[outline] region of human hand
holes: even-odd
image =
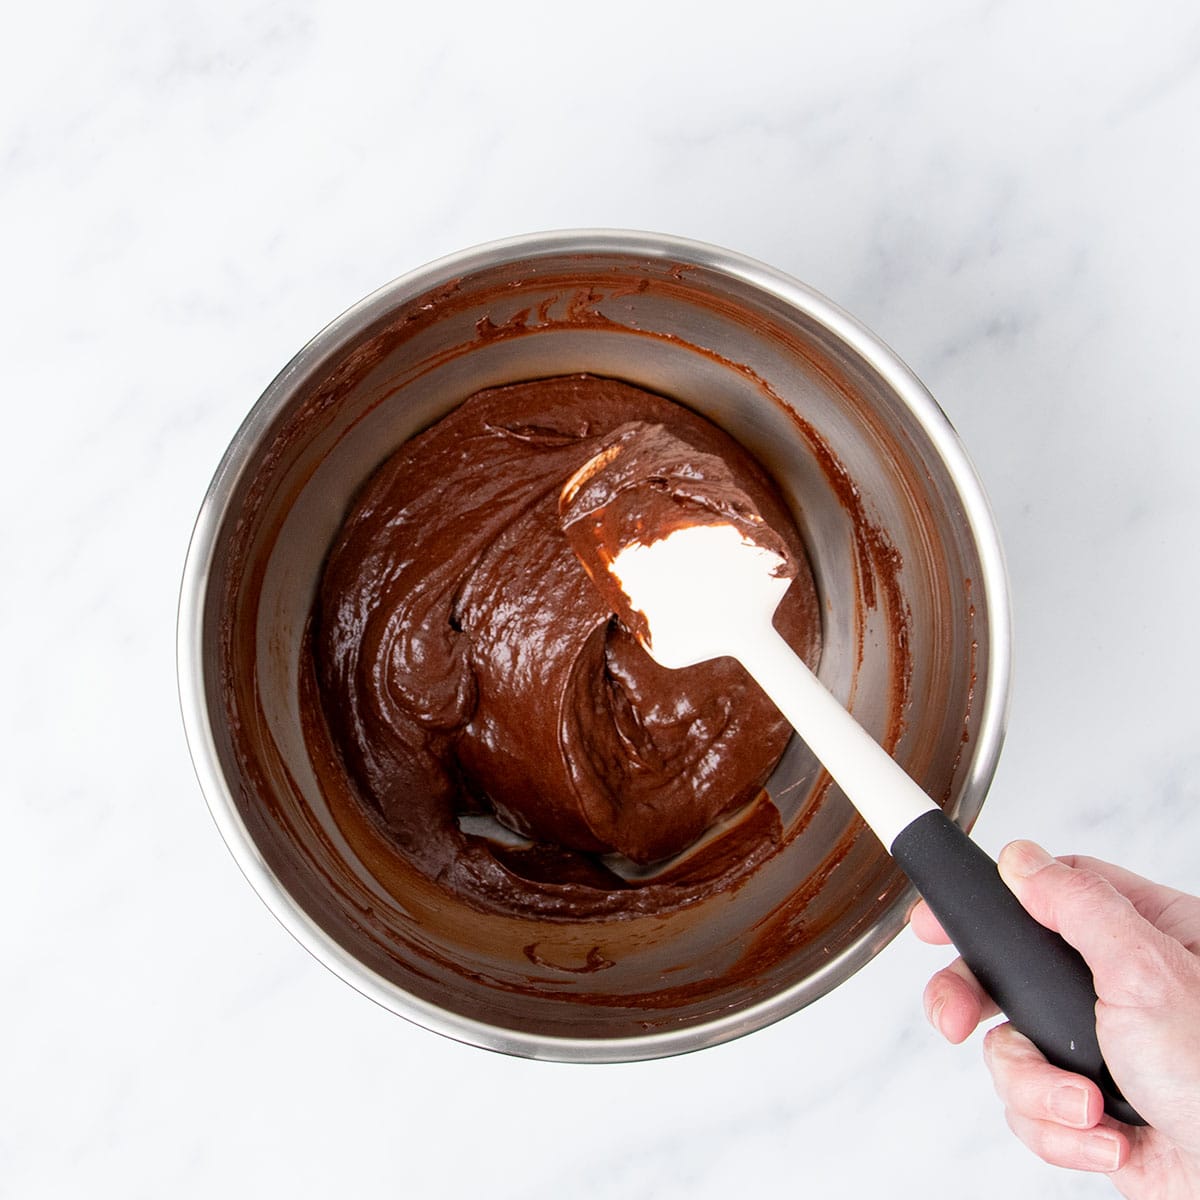
[[[1045,1161],[1062,1167],[1109,1173],[1116,1187],[1131,1200],[1168,1200],[1200,1196],[1200,900],[1097,860],[1075,856],[1056,860],[1031,842],[1014,842],[999,855],[1000,874],[1029,913],[1076,948],[1092,969],[1097,995],[1097,1037],[1110,1072],[1130,1104],[1150,1123],[1146,1128],[1129,1127],[1103,1114],[1103,1097],[1094,1082],[1051,1066],[1031,1043],[1007,1023],[992,1028],[984,1039],[984,1055],[1013,1133]],[[979,1023],[999,1011],[960,959],[933,976],[924,991],[925,1010],[932,1024],[953,1044],[964,1041]],[[945,945],[949,940],[923,900],[912,912],[912,928],[922,941]]]

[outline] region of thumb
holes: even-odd
[[[1169,964],[1179,946],[1138,913],[1131,901],[1104,878],[1090,870],[1073,868],[1057,860],[1033,842],[1019,841],[1008,844],[997,859],[1001,876],[1033,918],[1058,933],[1084,957],[1092,971],[1098,998],[1105,1003],[1126,1006],[1158,1006],[1168,1001],[1169,981],[1175,976]]]

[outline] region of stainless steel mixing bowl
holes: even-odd
[[[624,232],[564,232],[499,242],[444,259],[391,283],[334,321],[297,355],[265,392],[233,439],[203,503],[187,558],[179,614],[178,665],[184,720],[196,770],[216,824],[246,876],[285,927],[318,959],[378,1003],[430,1029],[491,1050],[572,1061],[624,1061],[696,1049],[748,1032],[801,1008],[855,972],[901,929],[912,891],[796,738],[768,786],[785,823],[782,844],[739,888],[670,913],[612,921],[529,922],[457,906],[434,885],[406,878],[318,780],[303,731],[314,701],[301,684],[306,627],[326,552],[358,488],[394,449],[481,387],[583,370],[640,384],[693,407],[729,431],[769,469],[791,506],[807,543],[822,603],[825,645],[819,675],[931,794],[968,827],[978,813],[1001,750],[1010,668],[1009,608],[1001,550],[985,496],[955,432],[923,386],[886,346],[828,300],[771,268],[723,250],[674,238]]]

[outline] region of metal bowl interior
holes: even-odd
[[[318,784],[303,732],[307,698],[299,680],[305,630],[326,553],[356,492],[390,452],[482,386],[583,371],[634,382],[687,404],[726,429],[766,466],[790,504],[806,541],[822,602],[825,644],[819,675],[937,801],[968,827],[979,811],[1001,747],[1008,693],[1008,603],[1003,562],[987,502],[954,431],[924,388],[887,348],[828,301],[767,267],[714,248],[650,235],[599,232],[546,235],[487,246],[432,265],[384,288],[326,328],[273,382],[232,442],[205,500],[188,555],[180,611],[179,673],[188,739],[210,810],[239,864],[273,912],[318,959],[385,1007],[451,1037],[505,1052],[577,1062],[657,1057],[730,1039],[801,1008],[855,972],[900,930],[911,892],[889,857],[795,737],[768,786],[788,830],[780,848],[737,890],[669,914],[613,921],[529,922],[455,906],[429,882],[404,875],[346,800]]]

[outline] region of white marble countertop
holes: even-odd
[[[317,964],[281,929],[239,874],[204,806],[185,747],[175,694],[173,621],[190,525],[225,443],[271,377],[318,328],[377,285],[440,254],[507,234],[586,225],[651,229],[713,242],[770,262],[827,293],[884,337],[928,384],[959,429],[990,492],[1008,553],[1015,609],[1016,679],[1008,744],[976,835],[993,852],[1014,835],[1111,859],[1200,892],[1200,721],[1196,714],[1200,408],[1195,380],[1195,330],[1200,324],[1200,19],[1193,4],[933,3],[542,6],[234,3],[70,0],[8,13],[0,63],[0,244],[4,378],[3,561],[5,896],[2,1009],[8,1034],[0,1076],[0,1195],[18,1197],[405,1196],[689,1200],[745,1195],[960,1197],[1106,1196],[1107,1183],[1046,1168],[1009,1137],[974,1040],[950,1049],[924,1025],[920,989],[946,955],[905,935],[847,984],[792,1018],[733,1044],[678,1059],[603,1069],[526,1063],[456,1045],[381,1011]]]

